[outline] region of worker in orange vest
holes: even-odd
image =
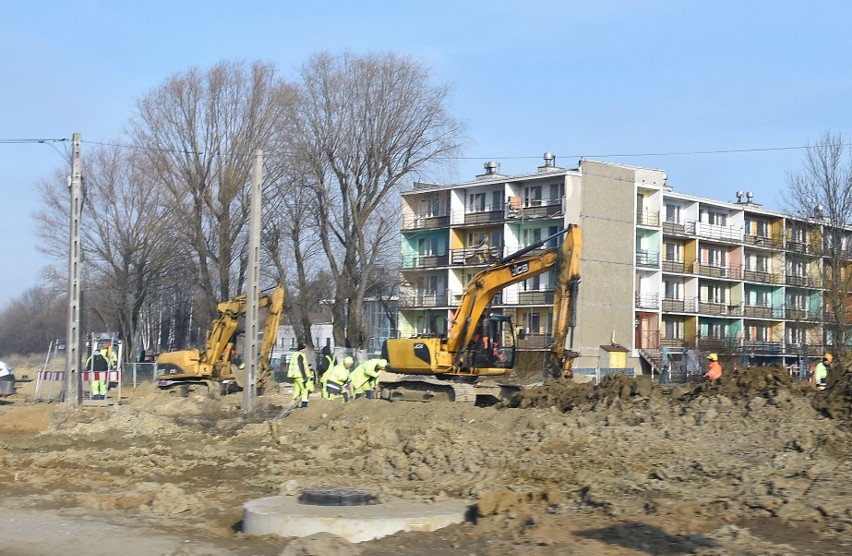
[[[709,364],[708,371],[704,376],[711,380],[716,380],[722,377],[722,370],[721,366],[718,361],[718,355],[715,353],[710,353],[707,357]]]

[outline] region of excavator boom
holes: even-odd
[[[206,384],[209,388],[211,383],[218,383],[224,387],[239,383],[240,377],[233,372],[230,358],[236,332],[241,318],[245,315],[247,308],[247,299],[244,294],[232,299],[220,302],[217,307],[220,316],[214,320],[207,334],[203,351],[195,349],[166,352],[159,356],[157,363],[160,373],[158,380],[159,387],[165,389],[194,384]],[[258,387],[263,386],[271,375],[270,357],[277,335],[277,331],[283,309],[284,287],[278,284],[271,294],[263,294],[259,299],[259,309],[267,308],[258,380]]]
[[[580,229],[575,225],[570,225],[563,230],[502,259],[473,277],[469,283],[451,320],[446,339],[422,336],[410,338],[388,340],[385,348],[392,372],[404,375],[425,375],[469,377],[496,376],[508,374],[514,366],[514,329],[506,315],[484,315],[494,296],[508,286],[539,275],[552,269],[557,269],[557,282],[554,310],[555,327],[552,338],[551,361],[558,361],[561,375],[570,374],[571,352],[565,345],[574,325],[573,310],[579,281]],[[533,252],[567,232],[566,238],[560,245]],[[507,354],[506,341],[511,341],[511,352]],[[502,346],[494,341],[502,339]]]

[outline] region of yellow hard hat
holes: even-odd
[[[378,362],[378,367],[382,369],[386,368],[388,364],[388,361],[385,359],[380,359]]]
[[[833,361],[833,356],[829,353],[825,353],[823,357],[823,359],[830,363]]]
[[[718,359],[718,355],[715,353],[710,353],[707,357],[707,359],[713,361],[717,361]]]
[[[344,366],[350,366],[354,364],[354,359],[350,356],[346,356],[343,361]]]

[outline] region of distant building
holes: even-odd
[[[417,183],[402,195],[402,256],[398,330],[401,337],[424,333],[445,335],[451,315],[471,277],[497,259],[549,236],[571,223],[580,225],[582,234],[581,275],[573,349],[580,353],[574,368],[594,368],[602,363],[602,346],[623,345],[618,362],[639,372],[662,367],[661,354],[692,350],[727,351],[755,363],[791,363],[802,357],[813,356],[830,346],[821,281],[826,269],[825,249],[848,249],[847,268],[852,268],[852,237],[848,230],[830,232],[820,219],[798,219],[760,207],[750,194],[738,193],[736,203],[676,193],[668,184],[663,170],[583,160],[574,169],[556,167],[555,158],[547,152],[543,164],[534,173],[511,176],[499,174],[497,163],[491,162],[475,180],[450,185]],[[519,351],[547,351],[552,327],[553,273],[547,273],[508,287],[492,299],[491,311],[507,314],[527,333],[518,343]]]

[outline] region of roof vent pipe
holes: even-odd
[[[484,164],[485,173],[490,175],[495,174],[497,173],[498,163],[495,161],[489,161]]]
[[[742,203],[742,199],[744,195],[745,194],[741,191],[737,191],[736,194],[737,199],[737,203]]]
[[[545,167],[554,167],[556,158],[551,152],[545,152],[543,156],[545,164]]]
[[[747,197],[748,203],[752,203],[754,195],[754,193],[750,191],[746,193]]]

